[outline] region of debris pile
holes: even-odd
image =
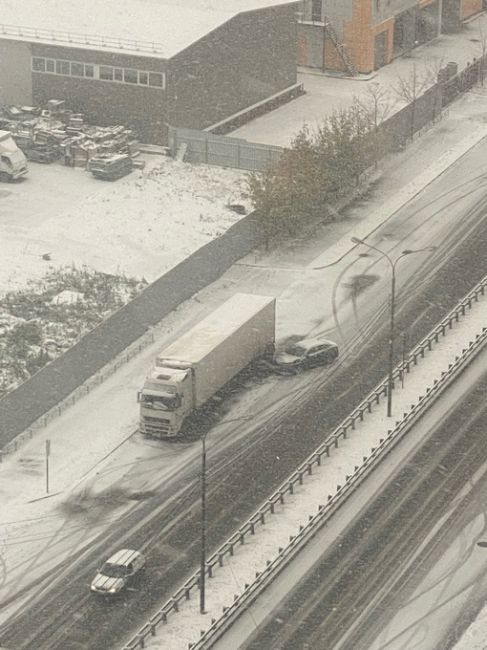
[[[58,160],[69,166],[89,167],[89,161],[94,157],[109,160],[113,157],[123,155],[134,159],[140,152],[139,143],[133,131],[121,125],[102,127],[87,124],[83,115],[66,109],[63,100],[50,100],[45,108],[26,106],[6,106],[0,109],[0,129],[10,131],[19,148],[23,151],[28,160],[44,163],[49,163]],[[142,165],[135,161],[134,166],[141,167]]]

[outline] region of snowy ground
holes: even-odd
[[[151,360],[161,344],[168,342],[238,290],[253,291],[279,296],[279,336],[285,336],[289,326],[313,329],[330,306],[329,295],[324,296],[324,288],[330,291],[335,277],[327,272],[313,273],[311,268],[333,262],[351,248],[349,230],[364,235],[367,226],[371,231],[378,228],[378,213],[387,224],[383,232],[394,232],[390,215],[474,143],[471,131],[479,141],[487,131],[483,118],[485,94],[472,93],[458,103],[445,120],[401,155],[388,162],[388,173],[381,187],[368,204],[351,211],[346,222],[332,224],[309,242],[299,241],[267,253],[258,250],[234,266],[221,280],[199,294],[198,300],[189,301],[163,321],[156,333],[156,342],[118,370],[116,374],[40,431],[15,453],[5,457],[0,467],[0,496],[2,500],[0,532],[3,579],[0,586],[1,621],[20,608],[25,595],[21,592],[52,568],[81,550],[92,540],[136,506],[130,498],[133,493],[151,489],[175,475],[181,476],[200,453],[197,445],[163,445],[132,435],[137,423],[135,396]],[[209,441],[209,451],[234,439],[234,426],[229,424],[215,432]],[[48,438],[51,444],[50,469],[50,498],[45,498],[45,442]],[[257,388],[235,407],[233,416],[245,415],[258,394]],[[428,236],[433,237],[449,224],[443,213],[436,223],[428,222]],[[270,382],[260,389],[275,394],[276,383]],[[287,384],[278,382],[282,396],[288,396]],[[482,169],[475,158],[474,163],[477,174]],[[423,239],[426,233],[419,230],[417,236]],[[324,298],[317,307],[316,295]],[[276,399],[274,408],[280,408]]]
[[[260,117],[232,132],[232,136],[243,138],[249,141],[288,147],[294,135],[306,124],[312,128],[319,125],[335,110],[349,107],[356,97],[366,104],[370,101],[370,91],[373,87],[384,89],[385,95],[380,102],[379,114],[385,118],[403,106],[405,102],[394,90],[398,85],[399,77],[408,80],[415,68],[419,89],[424,85],[423,91],[435,81],[438,69],[451,61],[457,62],[460,69],[482,55],[482,44],[487,33],[487,15],[481,14],[465,24],[461,33],[452,35],[444,34],[433,41],[415,49],[408,55],[399,58],[370,75],[361,75],[354,79],[338,77],[316,71],[302,70],[298,75],[298,81],[304,83],[306,94],[279,108]]]
[[[444,121],[388,163],[387,175],[370,204],[351,210],[346,221],[333,223],[311,242],[294,242],[268,254],[258,251],[235,266],[229,275],[200,295],[201,302],[189,301],[161,324],[159,341],[117,372],[116,383],[108,381],[61,416],[0,464],[0,547],[1,621],[22,605],[18,592],[49,569],[82,548],[134,506],[129,494],[156,484],[162,475],[170,478],[170,471],[180,472],[200,451],[190,444],[184,449],[153,444],[133,434],[137,419],[135,395],[149,362],[161,340],[168,341],[237,290],[252,290],[285,297],[279,308],[283,317],[288,305],[290,319],[298,313],[299,300],[293,303],[288,286],[297,281],[295,293],[299,298],[304,275],[308,284],[313,280],[306,267],[332,262],[350,248],[350,229],[356,235],[375,229],[399,207],[398,196],[403,191],[403,203],[487,132],[485,113],[486,95],[480,90],[470,94],[454,105]],[[44,274],[45,263],[39,256],[50,251],[54,264],[85,263],[108,273],[119,271],[152,279],[180,260],[181,256],[239,217],[225,208],[226,202],[243,202],[233,191],[243,175],[230,171],[222,185],[222,171],[199,167],[188,171],[188,167],[165,159],[153,160],[151,167],[162,165],[159,172],[137,173],[113,184],[101,184],[79,170],[32,165],[31,177],[24,184],[0,186],[1,227],[0,291],[22,285],[28,278]],[[51,440],[51,498],[45,498],[44,453],[46,439]],[[302,327],[315,328],[317,315],[310,310],[301,313]],[[188,204],[180,195],[183,182],[188,182],[194,194]],[[110,495],[117,500],[117,508],[106,508],[101,497]],[[315,279],[315,297],[327,278],[321,275]],[[302,119],[301,107],[293,101],[295,118]],[[83,510],[83,494],[90,501],[89,511]],[[302,298],[313,298],[311,286]],[[129,203],[133,193],[138,199]]]
[[[264,572],[267,561],[276,558],[280,548],[285,548],[289,542],[289,538],[298,534],[301,526],[306,526],[309,516],[315,515],[327,496],[335,493],[338,485],[343,485],[346,477],[354,474],[355,470],[386,435],[391,426],[391,420],[386,417],[384,403],[380,403],[358,426],[357,430],[336,449],[332,449],[330,459],[325,458],[322,466],[313,471],[313,475],[305,479],[303,486],[296,487],[294,496],[286,498],[286,504],[278,507],[274,516],[266,518],[266,525],[256,528],[256,535],[247,537],[243,546],[238,546],[234,556],[225,559],[224,566],[215,568],[214,576],[207,584],[207,615],[202,617],[199,611],[199,598],[193,598],[183,603],[178,613],[169,617],[167,624],[158,626],[157,637],[147,639],[146,647],[152,649],[187,650],[188,644],[197,642],[201,631],[211,624],[211,619],[221,616],[222,608],[231,606],[235,594],[242,593],[245,584],[251,584],[255,578],[256,572]],[[483,328],[487,320],[487,300],[483,300],[431,353],[407,376],[404,388],[394,392],[395,413],[406,413],[418,400],[448,368]],[[430,636],[427,647],[434,647]],[[439,633],[443,635],[443,628],[438,626]]]
[[[84,265],[101,272],[126,275],[153,281],[203,245],[223,232],[241,217],[227,207],[232,203],[248,204],[243,195],[245,174],[235,170],[226,170],[204,166],[193,166],[160,156],[147,156],[147,166],[113,183],[98,181],[85,170],[68,168],[58,164],[46,165],[31,163],[28,176],[23,182],[0,185],[0,293],[24,286],[27,280],[44,276],[48,266],[56,268],[74,263],[78,267]],[[41,256],[48,252],[52,261],[45,261]]]

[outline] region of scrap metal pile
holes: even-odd
[[[91,159],[103,160],[120,159],[121,155],[132,159],[140,153],[139,143],[133,131],[120,125],[104,127],[95,126],[85,123],[84,116],[65,108],[63,100],[50,100],[46,108],[7,106],[0,109],[0,130],[10,131],[17,145],[24,153],[28,160],[45,163],[50,163],[58,159],[66,165],[89,168]]]

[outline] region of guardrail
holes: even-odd
[[[421,410],[431,403],[446,384],[470,360],[472,356],[487,339],[487,327],[482,332],[471,344],[427,394],[419,399],[417,405],[411,405],[410,412],[404,414],[402,420],[395,423],[395,427],[365,461],[362,466],[356,466],[354,475],[346,477],[345,486],[338,486],[335,495],[329,495],[327,504],[323,505],[296,537],[291,538],[288,547],[279,550],[278,557],[273,561],[268,561],[265,571],[257,575],[253,584],[245,586],[244,593],[236,597],[230,608],[224,608],[221,619],[212,619],[211,625],[198,642],[187,645],[190,650],[201,650],[220,633],[243,604],[248,604],[258,588],[267,584],[267,578],[285,558],[289,557],[292,550],[303,544],[303,536],[336,511],[356,486],[384,455],[392,449],[391,444],[408,429]],[[370,413],[374,404],[378,404],[381,398],[387,396],[387,377],[377,386],[331,434],[260,507],[207,561],[207,574],[210,579],[216,567],[222,566],[225,557],[234,555],[236,547],[244,544],[247,535],[254,535],[257,526],[265,524],[266,516],[274,514],[277,505],[284,504],[286,495],[292,495],[297,484],[302,485],[306,475],[312,474],[314,467],[321,465],[323,457],[329,457],[331,449],[337,448],[341,438],[346,439],[350,432],[355,430],[357,422],[363,420],[366,413]],[[467,312],[487,291],[487,275],[449,312],[394,370],[394,380],[400,379],[404,373],[409,373],[425,355]],[[196,571],[149,620],[122,649],[135,650],[145,647],[145,639],[156,634],[157,624],[166,623],[170,613],[178,611],[180,603],[190,599],[192,590],[200,585],[200,571]]]
[[[122,38],[113,38],[100,35],[78,33],[76,32],[66,32],[58,30],[39,29],[30,27],[0,24],[0,35],[15,38],[26,40],[43,41],[48,41],[55,44],[60,43],[74,44],[91,46],[136,52],[140,52],[164,55],[164,47],[162,43],[139,41]]]
[[[320,506],[318,512],[309,518],[308,523],[300,528],[299,533],[293,537],[285,548],[280,548],[277,556],[273,561],[269,561],[264,571],[256,574],[254,582],[247,586],[228,608],[224,608],[220,619],[213,619],[210,626],[197,642],[188,645],[189,650],[202,650],[211,646],[230,626],[244,608],[249,606],[275,577],[276,573],[282,569],[333,515],[345,502],[362,482],[391,451],[394,447],[410,429],[414,422],[422,416],[422,411],[433,402],[441,391],[468,365],[475,354],[487,341],[487,327],[482,332],[457,359],[426,394],[420,397],[417,404],[411,405],[411,410],[405,414],[401,422],[392,430],[388,431],[387,437],[381,440],[379,444],[356,470],[353,475],[347,476],[344,486],[338,486],[336,494],[328,497],[328,504]]]

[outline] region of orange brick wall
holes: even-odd
[[[394,26],[394,18],[392,17],[377,25],[373,25],[372,0],[353,0],[353,12],[351,20],[344,22],[343,27],[343,41],[346,47],[350,59],[359,72],[368,73],[374,70],[375,46],[374,37],[384,31],[387,31],[387,62],[392,61]],[[325,68],[343,69],[343,64],[332,43],[326,38],[323,52]],[[482,0],[458,0],[462,19],[467,18],[482,11]],[[436,0],[418,0],[418,6],[423,7],[433,4]],[[298,45],[298,57],[304,60],[303,43]]]
[[[374,44],[372,26],[372,3],[361,0],[354,0],[352,19],[344,23],[344,41],[348,46],[348,51],[351,59],[358,71],[366,73],[372,71],[374,67]]]
[[[329,69],[336,70],[345,70],[345,66],[336,49],[332,42],[329,38],[326,37],[324,45],[324,67]]]
[[[482,0],[462,0],[461,11],[461,15],[464,20],[466,18],[482,11]]]

